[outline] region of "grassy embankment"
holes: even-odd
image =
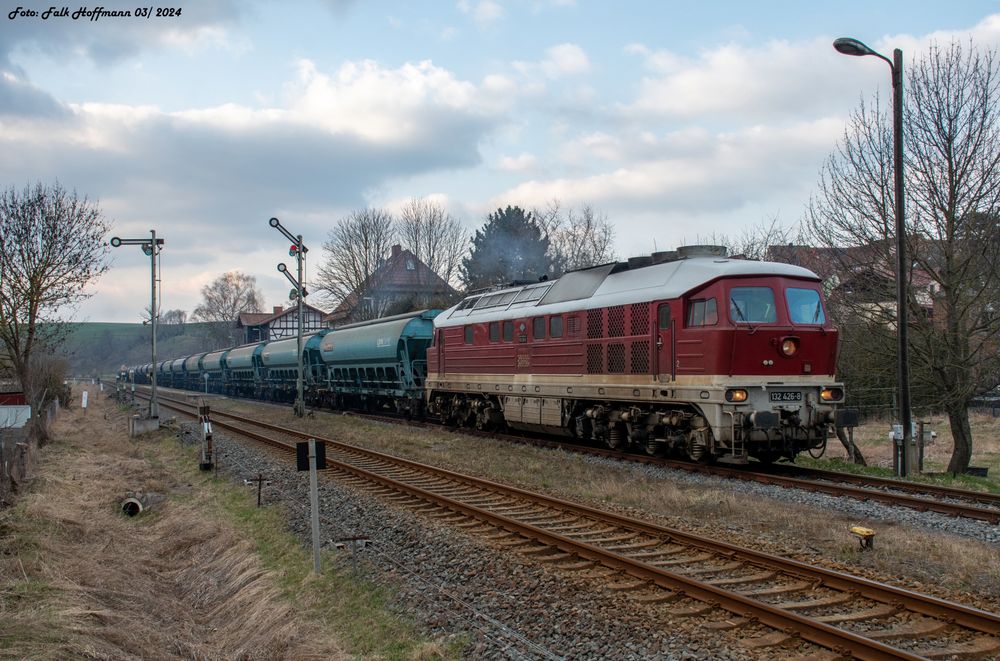
[[[64,658],[72,656],[163,658],[356,658],[413,659],[457,656],[459,641],[448,645],[426,640],[387,606],[392,595],[356,576],[334,553],[325,553],[323,575],[311,574],[311,554],[284,526],[285,516],[276,508],[258,509],[250,492],[198,471],[194,450],[176,443],[168,430],[132,443],[124,433],[124,415],[91,387],[91,411],[67,411],[56,425],[53,442],[42,450],[36,479],[16,507],[0,513],[0,610],[4,623],[0,644],[0,656],[27,658]],[[166,500],[134,520],[124,517],[117,506],[126,492],[137,488],[163,495]]]
[[[963,475],[954,476],[946,472],[953,445],[953,440],[947,416],[935,416],[925,419],[927,429],[937,432],[937,438],[924,448],[924,474],[909,476],[913,480],[936,483],[954,487],[1000,493],[1000,418],[981,413],[971,413],[970,420],[973,438],[973,453],[971,465],[987,467],[989,472],[986,478]],[[887,419],[868,421],[854,431],[854,439],[867,461],[868,467],[855,466],[847,461],[847,454],[842,445],[833,437],[828,444],[826,456],[814,461],[806,453],[800,457],[799,463],[820,468],[892,477],[892,458],[893,446],[889,439],[889,431],[893,421]]]

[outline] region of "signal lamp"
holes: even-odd
[[[840,400],[844,398],[844,393],[842,389],[833,387],[835,388],[823,388],[820,393],[820,399],[827,402]]]
[[[725,394],[726,401],[736,403],[745,402],[748,398],[748,392],[743,389],[728,389]]]
[[[288,253],[290,257],[295,257],[297,253],[297,245],[294,244],[290,246],[289,251]]]
[[[782,340],[780,348],[782,354],[788,357],[795,355],[798,349],[798,338],[786,338]]]

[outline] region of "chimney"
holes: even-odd
[[[282,306],[273,306],[273,313],[271,314],[279,314],[284,311]]]
[[[400,244],[394,244],[391,248],[391,255],[393,259],[397,257],[402,253],[402,248]]]

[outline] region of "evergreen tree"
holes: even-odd
[[[509,283],[516,280],[536,281],[550,273],[552,262],[549,252],[549,239],[532,214],[516,206],[508,206],[489,215],[486,224],[473,236],[471,254],[462,260],[460,275],[463,282],[469,290]]]

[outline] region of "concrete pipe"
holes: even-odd
[[[121,502],[121,510],[126,516],[133,517],[138,515],[144,510],[144,506],[140,499],[130,497]]]

